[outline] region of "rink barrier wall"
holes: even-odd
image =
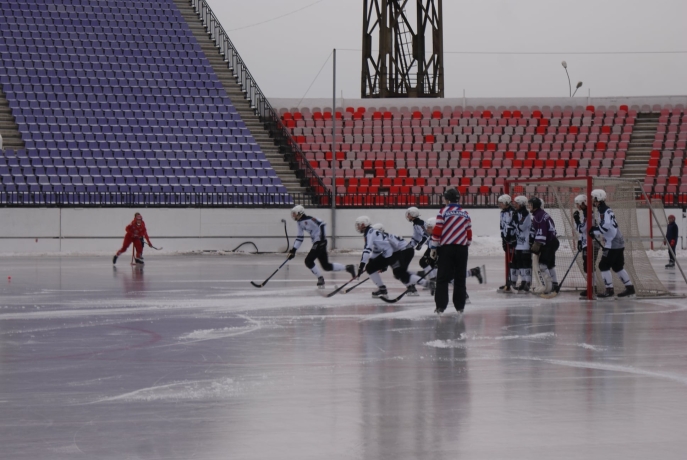
[[[284,252],[286,248],[283,219],[287,222],[290,246],[295,241],[297,228],[287,209],[252,209],[150,208],[0,208],[0,255],[60,253],[113,253],[121,246],[126,226],[132,221],[135,212],[142,212],[153,245],[164,248],[162,252],[230,251],[243,242],[253,241],[261,252]],[[363,246],[362,236],[355,231],[354,222],[359,215],[368,215],[373,223],[380,222],[388,232],[408,237],[412,234],[412,225],[404,218],[404,209],[336,209],[337,233],[336,250],[361,250]],[[473,236],[499,238],[499,209],[468,209],[473,225]],[[681,209],[666,209],[666,214],[676,214],[681,239],[677,250],[684,248],[687,225]],[[306,209],[307,214],[327,221],[327,236],[331,237],[332,209]],[[421,209],[421,218],[435,217],[438,210]],[[299,252],[308,250],[311,244],[307,236]],[[243,248],[252,251],[252,246],[248,245]],[[643,235],[648,235],[650,231],[647,227]]]

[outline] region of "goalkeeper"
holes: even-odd
[[[558,282],[555,267],[555,255],[560,245],[557,235],[555,225],[553,219],[542,208],[542,202],[540,198],[533,197],[528,200],[531,210],[531,219],[530,236],[531,246],[530,250],[533,255],[539,255],[539,270],[544,274],[548,274],[551,280],[551,286],[545,286],[545,293],[558,292]],[[536,270],[537,266],[532,268]]]

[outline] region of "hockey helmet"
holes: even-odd
[[[384,232],[384,229],[383,224],[379,223],[376,223],[371,226],[371,227],[376,230],[383,232]]]
[[[360,233],[364,233],[365,229],[369,227],[370,225],[370,220],[368,216],[359,216],[356,220],[355,222],[355,226],[356,230]]]
[[[460,198],[460,193],[454,188],[450,188],[446,189],[443,195],[444,199],[450,202],[451,203],[457,203]]]
[[[591,192],[591,196],[593,200],[600,202],[605,201],[607,197],[607,196],[606,192],[602,189],[596,189]]]
[[[527,197],[522,195],[515,197],[514,201],[520,206],[526,206],[528,201]]]
[[[504,194],[498,197],[498,203],[504,204],[506,205],[510,205],[512,200],[510,195],[506,194]]]
[[[537,197],[533,197],[528,200],[528,202],[533,210],[539,209],[543,207],[543,203],[541,199]]]
[[[291,216],[293,220],[298,220],[303,214],[304,216],[305,211],[304,207],[300,205],[297,205],[292,208],[291,212]]]
[[[415,207],[409,207],[406,212],[405,216],[408,221],[411,221],[420,216],[419,208]]]
[[[583,194],[582,194],[575,196],[574,203],[577,205],[582,205],[582,204],[586,205],[587,203],[587,196]]]
[[[425,221],[425,226],[428,231],[430,231],[435,227],[436,223],[436,218],[430,218]]]

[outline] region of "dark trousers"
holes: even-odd
[[[677,241],[675,245],[670,245],[670,247],[672,250],[672,252],[669,251],[669,261],[670,263],[674,263],[675,261],[673,254],[676,254],[677,245]]]
[[[466,279],[465,274],[467,270],[468,254],[468,247],[461,245],[447,245],[438,248],[438,259],[437,266],[438,270],[436,283],[435,300],[436,309],[443,312],[447,307],[449,299],[448,292],[449,281],[454,280],[453,303],[457,311],[463,312],[466,300]]]
[[[395,253],[396,259],[391,265],[393,272],[394,277],[398,280],[400,280],[403,284],[407,284],[410,280],[410,274],[407,270],[414,256],[415,251],[413,247],[411,247],[404,250]]]
[[[314,244],[305,259],[305,264],[307,268],[312,269],[315,265],[315,260],[319,261],[324,271],[331,271],[333,267],[332,266],[328,259],[327,246],[327,241],[325,240]]]

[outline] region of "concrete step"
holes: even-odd
[[[224,57],[219,53],[219,49],[209,35],[196,13],[186,0],[174,0],[181,13],[201,47],[237,111],[276,172],[289,193],[305,193],[306,189],[300,185],[300,179],[296,176],[296,172],[290,169],[289,163],[285,161],[283,156],[275,145],[273,140],[250,106],[250,102],[245,97],[245,93],[238,84]]]

